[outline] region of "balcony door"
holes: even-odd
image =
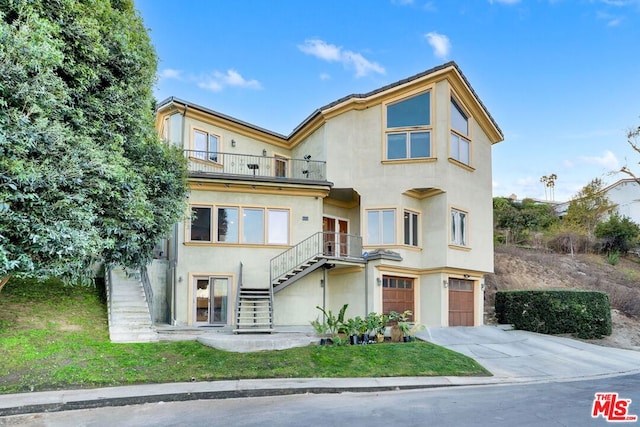
[[[225,325],[229,323],[229,289],[230,281],[228,277],[194,277],[195,303],[195,325]]]
[[[323,219],[324,245],[324,255],[336,257],[348,257],[348,220],[339,218],[324,216]]]

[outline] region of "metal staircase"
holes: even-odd
[[[273,317],[272,292],[270,288],[246,288],[239,285],[236,303],[236,327],[233,332],[236,333],[271,333],[273,330]]]
[[[242,263],[240,269],[239,284],[236,296],[236,320],[234,333],[269,333],[273,331],[273,294],[279,292],[319,268],[332,266],[337,263],[363,263],[361,237],[342,233],[330,232],[318,232],[272,259],[270,267],[270,288],[245,287],[242,280]]]
[[[362,262],[362,238],[358,236],[334,232],[318,232],[286,251],[271,260],[271,285],[275,294],[291,284],[328,263]]]

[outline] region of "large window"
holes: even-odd
[[[238,208],[219,207],[217,211],[218,217],[218,223],[217,240],[218,242],[233,243],[238,243],[239,221],[238,212]]]
[[[211,241],[211,207],[192,207],[191,210],[190,239],[192,241]]]
[[[394,244],[396,243],[395,230],[395,209],[385,209],[383,210],[371,210],[367,211],[367,245],[379,245]]]
[[[456,160],[467,165],[470,165],[470,150],[469,127],[469,119],[467,115],[457,102],[452,97],[450,111],[451,129],[451,157]]]
[[[285,210],[268,210],[268,219],[267,240],[269,244],[287,244],[289,240],[289,211]]]
[[[225,206],[209,207],[191,206],[192,218],[187,239],[194,242],[211,242],[214,235],[216,243],[239,244],[256,244],[289,245],[290,218],[290,211],[286,209],[277,209],[253,207],[229,207]],[[215,222],[212,221],[212,212],[216,212]]]
[[[404,245],[419,246],[418,239],[418,220],[419,216],[417,213],[404,210]]]
[[[255,244],[264,244],[264,209],[246,208],[242,210],[243,214],[243,224],[242,243]]]
[[[430,133],[431,129],[431,117],[430,91],[390,104],[386,106],[386,160],[404,159],[425,158],[431,157]]]
[[[201,130],[194,130],[194,150],[193,157],[205,160],[216,162],[218,161],[219,139],[217,136]]]
[[[455,245],[462,246],[467,246],[467,213],[452,208],[451,213],[451,243]]]

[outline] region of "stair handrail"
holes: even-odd
[[[282,253],[271,259],[270,270],[271,285],[276,280],[284,275],[296,267],[313,258],[322,254],[323,250],[323,236],[324,232],[317,232]]]
[[[152,323],[155,323],[154,307],[154,296],[153,291],[148,274],[147,266],[142,266],[140,269],[140,277],[144,292],[147,305]]]
[[[235,310],[234,316],[235,324],[236,329],[239,327],[240,305],[240,299],[241,291],[243,284],[243,264],[244,263],[240,262],[239,269],[239,274],[238,283],[236,287]]]
[[[348,234],[329,231],[321,231],[310,236],[299,243],[271,259],[270,272],[271,284],[297,267],[314,258],[320,256],[324,256],[342,258],[362,258],[362,237]],[[345,246],[338,251],[336,249],[336,245]],[[324,236],[331,236],[329,239]]]

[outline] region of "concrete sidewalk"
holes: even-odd
[[[0,395],[0,416],[110,406],[117,406],[165,401],[176,401],[316,393],[371,392],[454,386],[568,381],[640,373],[640,352],[603,347],[565,338],[549,336],[521,331],[506,331],[496,327],[485,326],[481,327],[428,329],[419,334],[420,338],[443,346],[472,357],[495,375],[491,377],[394,377],[390,378],[292,379],[242,380],[227,381],[154,384],[81,390],[70,390],[4,395]],[[225,338],[226,346],[234,341],[230,338]],[[270,339],[279,340],[278,334],[273,334]],[[289,340],[288,334],[282,334]]]

